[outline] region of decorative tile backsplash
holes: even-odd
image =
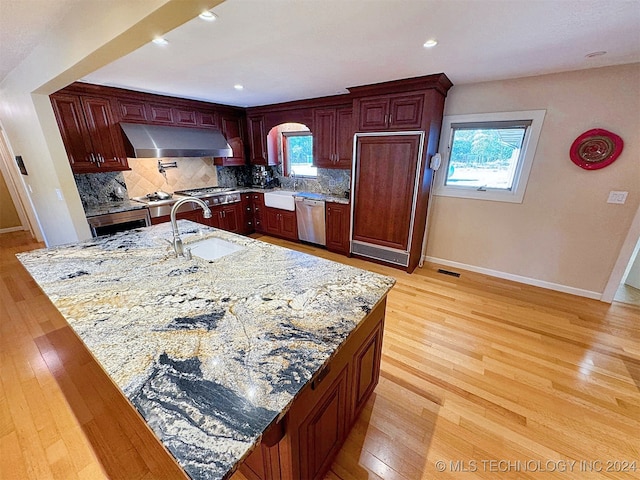
[[[131,170],[123,172],[124,178],[130,197],[142,196],[157,191],[165,191],[171,193],[180,190],[213,186],[218,186],[218,174],[212,158],[205,157],[203,158],[165,158],[161,159],[151,158],[132,158],[128,159]],[[158,167],[158,159],[167,164],[176,163],[177,168],[165,168],[164,173],[160,173]]]

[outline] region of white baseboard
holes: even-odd
[[[601,299],[602,293],[577,288],[517,275],[476,266],[429,256],[424,256],[424,260],[429,262],[446,266],[470,271],[516,282],[539,287],[570,294],[597,300]]]
[[[16,227],[12,227],[4,228],[0,229],[0,234],[4,233],[8,233],[13,232],[27,230],[27,229],[22,226],[18,226]]]

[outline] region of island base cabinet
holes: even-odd
[[[366,317],[328,364],[323,367],[299,394],[284,418],[284,437],[272,447],[261,443],[239,467],[243,474],[251,480],[321,480],[327,472],[359,414],[375,389],[379,378],[386,297]]]

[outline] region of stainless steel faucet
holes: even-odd
[[[293,180],[293,190],[296,191],[297,185],[297,178],[295,172],[291,171],[290,174],[290,176]]]
[[[177,201],[173,206],[170,213],[173,235],[172,245],[175,251],[176,257],[185,255],[182,241],[179,234],[176,218],[177,211],[184,203],[191,202],[198,204],[204,210],[204,218],[211,218],[212,214],[209,208],[201,199],[193,197],[186,197]]]

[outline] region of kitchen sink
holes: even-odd
[[[184,248],[191,248],[191,254],[200,258],[207,260],[215,260],[227,255],[244,249],[245,247],[214,237],[192,242],[185,242]]]
[[[264,192],[265,205],[269,207],[282,209],[284,210],[295,211],[295,206],[294,197],[298,192],[282,190],[266,192]]]

